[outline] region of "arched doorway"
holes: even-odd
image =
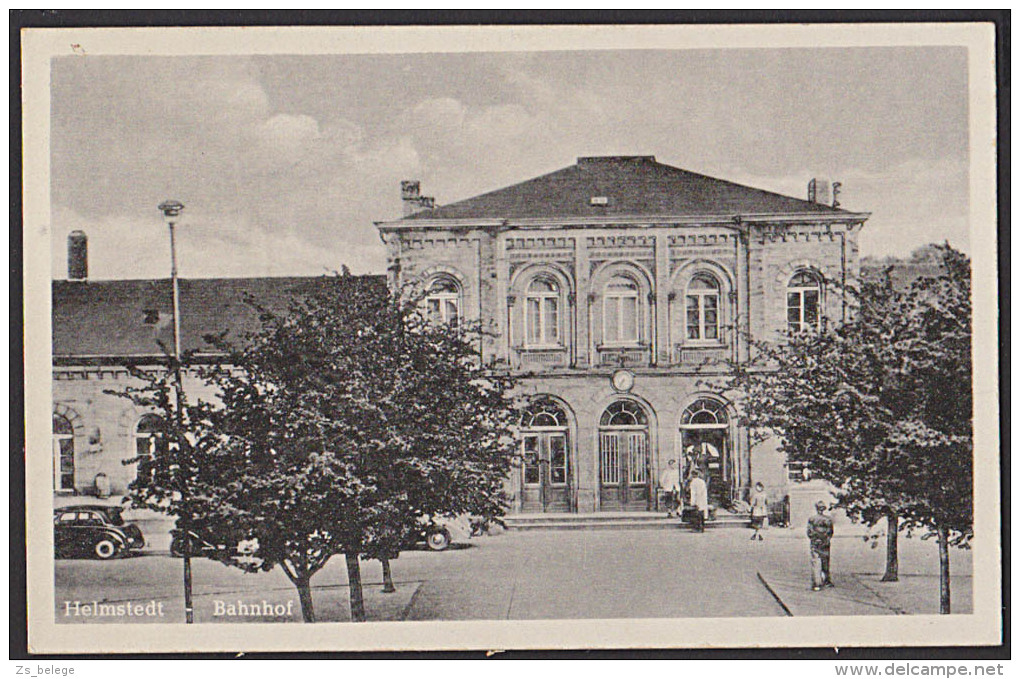
[[[605,511],[643,511],[648,509],[651,495],[648,415],[644,408],[634,401],[621,399],[612,403],[602,414],[599,424],[599,480],[600,508]]]
[[[567,414],[561,406],[548,398],[539,398],[529,404],[522,417],[522,442],[521,511],[526,512],[570,512],[569,488],[572,471],[570,466],[568,442],[569,428]]]
[[[734,473],[728,433],[729,421],[724,404],[712,398],[698,398],[682,414],[680,428],[681,429],[685,479],[689,479],[694,468],[700,468],[708,486],[709,502],[717,506],[728,507],[731,503],[731,488],[733,483]]]

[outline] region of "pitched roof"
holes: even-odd
[[[149,356],[163,354],[160,342],[169,350],[172,346],[172,293],[169,279],[149,280],[104,280],[76,281],[54,280],[52,284],[52,348],[54,357],[111,356]],[[268,309],[279,312],[285,311],[293,298],[313,290],[323,277],[282,277],[278,278],[232,278],[179,280],[182,350],[212,351],[212,347],[202,338],[226,331],[229,337],[236,340],[259,327],[258,311],[245,302],[246,294]]]
[[[577,217],[619,215],[671,215],[676,216],[754,214],[797,214],[812,213],[846,215],[851,213],[825,205],[798,199],[691,172],[656,162],[654,156],[579,157],[576,164],[548,174],[471,198],[408,216],[404,220],[439,219],[495,219]],[[605,205],[593,204],[592,198],[607,198]]]

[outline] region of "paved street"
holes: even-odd
[[[820,593],[810,592],[806,541],[797,530],[769,530],[765,542],[749,542],[746,529],[717,529],[701,535],[679,530],[515,531],[473,539],[446,552],[409,551],[392,563],[398,593],[382,594],[379,563],[363,563],[367,612],[371,620],[421,620],[773,616],[836,614],[888,614],[937,611],[937,551],[933,542],[902,538],[900,555],[902,583],[877,583],[883,567],[884,549],[872,549],[858,537],[846,535],[833,540],[833,569],[838,588]],[[58,622],[181,622],[181,562],[158,549],[115,561],[57,560],[56,618]],[[196,619],[200,622],[274,621],[301,620],[295,591],[281,571],[251,575],[202,558],[194,561]],[[349,615],[344,559],[337,557],[313,578],[316,612],[321,621],[347,620]],[[968,612],[970,604],[970,553],[953,550],[954,612]],[[143,605],[130,619],[125,609],[106,608],[107,616],[85,615],[85,607],[95,602]],[[155,610],[161,602],[163,615],[147,615],[144,606]]]

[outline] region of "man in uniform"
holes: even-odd
[[[824,513],[828,505],[823,501],[818,501],[815,506],[817,513],[809,518],[807,526],[807,534],[809,538],[812,570],[812,591],[818,591],[824,587],[829,588],[834,586],[831,580],[830,565],[830,551],[831,539],[834,531],[832,518]]]

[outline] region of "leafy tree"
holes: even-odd
[[[726,387],[735,391],[744,422],[761,437],[780,436],[781,448],[790,458],[808,462],[815,474],[831,482],[837,489],[838,504],[853,518],[873,527],[883,516],[888,521],[886,581],[898,579],[897,537],[899,529],[926,528],[938,536],[942,558],[943,612],[948,612],[948,547],[952,544],[966,545],[972,533],[971,404],[969,261],[949,246],[937,246],[943,262],[936,277],[924,276],[906,285],[894,278],[890,269],[862,281],[860,290],[847,291],[854,311],[851,321],[823,331],[793,334],[778,342],[755,341],[753,361],[737,366]]]
[[[514,404],[509,394],[513,386],[509,378],[488,373],[478,360],[476,327],[437,325],[422,317],[415,296],[391,297],[382,280],[344,275],[325,277],[293,303],[284,315],[258,306],[262,327],[235,347],[222,336],[208,338],[227,358],[201,373],[217,393],[217,400],[190,405],[187,426],[195,473],[190,488],[193,523],[207,534],[254,541],[254,552],[241,557],[228,548],[216,556],[223,562],[249,570],[265,570],[280,566],[297,587],[305,621],[315,620],[310,580],[335,554],[344,554],[349,578],[352,621],[365,620],[359,558],[390,560],[426,520],[469,512],[492,520],[504,512],[503,480],[509,471],[513,448]],[[157,481],[173,460],[155,460],[154,487],[132,490],[139,500],[164,493]]]
[[[889,437],[887,447],[902,452],[908,463],[903,474],[905,487],[909,489],[909,500],[903,511],[905,525],[929,530],[937,537],[940,556],[940,612],[950,613],[950,576],[949,547],[967,546],[973,537],[973,401],[971,272],[969,258],[945,244],[937,249],[942,257],[939,275],[921,277],[909,288],[906,323],[908,330],[896,347],[902,353],[904,390],[913,396],[912,408],[908,416],[901,419]]]

